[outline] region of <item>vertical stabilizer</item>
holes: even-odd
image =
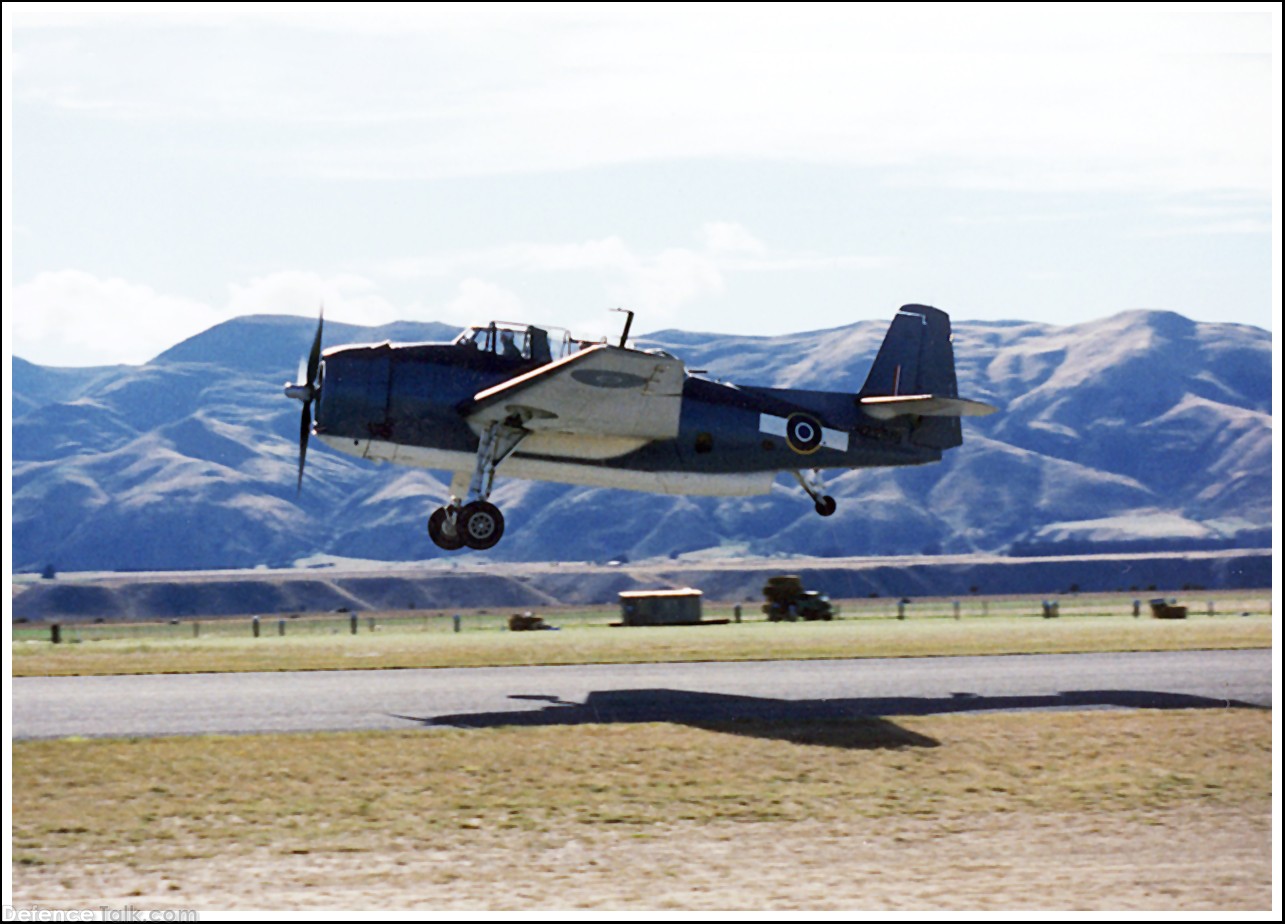
[[[901,308],[890,326],[859,396],[863,399],[908,396],[927,396],[952,399],[958,396],[949,316],[945,312],[924,305],[908,305]],[[912,416],[911,441],[919,445],[944,449],[960,445],[963,439],[958,416]]]
[[[958,397],[949,317],[945,312],[923,305],[907,305],[900,309],[890,326],[861,392],[861,397],[929,394],[941,397]]]

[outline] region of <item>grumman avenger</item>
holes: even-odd
[[[299,489],[310,433],[335,450],[363,458],[451,472],[450,501],[431,513],[426,529],[441,549],[490,549],[501,539],[505,524],[500,510],[489,502],[498,468],[516,478],[671,494],[728,496],[766,494],[780,471],[793,474],[823,517],[835,513],[836,501],[824,491],[822,470],[923,464],[940,460],[943,450],[962,445],[960,417],[993,413],[991,405],[958,397],[948,314],[929,306],[907,305],[896,314],[861,391],[855,394],[723,384],[687,370],[682,361],[663,351],[628,348],[630,311],[619,344],[580,341],[557,329],[498,322],[468,328],[451,343],[345,345],[322,350],[322,320],[298,383],[285,385],[285,394],[301,401]]]

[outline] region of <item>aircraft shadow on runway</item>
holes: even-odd
[[[792,700],[666,689],[593,691],[583,703],[567,701],[553,695],[513,694],[509,699],[547,703],[543,708],[482,713],[430,716],[397,716],[434,727],[477,728],[589,724],[668,722],[721,732],[854,749],[871,749],[938,746],[938,741],[896,725],[884,716],[915,716],[963,712],[1114,708],[1186,709],[1193,708],[1263,708],[1249,703],[1184,694],[1144,691],[1078,691],[1047,695],[1017,696],[983,696],[964,692],[936,698],[910,697]]]

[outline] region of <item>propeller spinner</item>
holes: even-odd
[[[318,381],[323,327],[323,312],[319,312],[318,325],[306,366],[301,361],[298,378],[301,380],[293,384],[287,383],[284,389],[286,396],[300,400],[303,404],[300,422],[300,446],[297,491],[301,490],[308,438],[312,427],[311,410],[312,402],[319,393],[320,386]]]

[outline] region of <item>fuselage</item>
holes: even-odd
[[[762,388],[724,384],[689,374],[683,377],[677,434],[665,439],[560,432],[554,427],[534,429],[503,463],[504,476],[673,494],[737,495],[765,493],[780,471],[922,464],[940,459],[943,445],[924,445],[915,438],[912,420],[879,420],[865,413],[852,394]],[[467,422],[464,412],[478,394],[544,366],[549,356],[501,352],[494,340],[490,350],[468,344],[373,344],[332,348],[323,354],[315,427],[316,436],[332,448],[359,457],[452,472],[472,472],[482,436]],[[613,400],[611,379],[601,379],[602,402]]]

